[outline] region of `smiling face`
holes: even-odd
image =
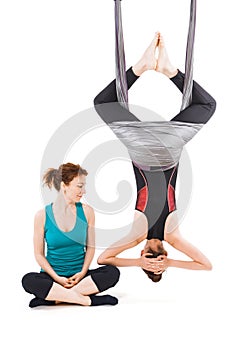
[[[73,178],[73,180],[67,185],[63,184],[64,194],[67,199],[72,202],[79,202],[84,194],[86,193],[85,184],[86,186],[86,176],[84,175],[80,175],[78,176]]]

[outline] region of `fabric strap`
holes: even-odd
[[[189,27],[188,34],[186,50],[185,71],[184,87],[183,91],[183,95],[181,109],[182,110],[189,106],[191,104],[192,100],[193,75],[193,64],[194,42],[195,38],[196,16],[196,0],[191,0],[190,11]]]
[[[126,77],[126,67],[125,58],[124,43],[123,34],[122,19],[121,4],[121,0],[114,0],[115,2],[115,50],[116,72],[116,90],[119,103],[124,107],[128,109],[128,89]]]

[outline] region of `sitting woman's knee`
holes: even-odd
[[[32,292],[34,276],[35,273],[31,272],[26,274],[25,274],[22,279],[22,285],[25,291],[32,294]]]
[[[106,265],[107,271],[107,278],[109,283],[111,287],[115,286],[119,280],[120,276],[120,272],[118,268],[114,266],[110,265],[108,265],[107,267]]]

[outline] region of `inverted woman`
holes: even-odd
[[[95,269],[89,269],[94,256],[95,250],[95,217],[93,209],[88,205],[82,203],[81,198],[85,194],[85,190],[87,171],[78,165],[70,163],[60,165],[58,169],[48,169],[44,176],[44,184],[50,188],[53,187],[57,190],[57,199],[36,213],[34,224],[34,251],[36,260],[41,268],[41,272],[31,272],[26,274],[22,280],[22,284],[25,291],[36,296],[29,303],[30,308],[42,305],[54,305],[62,302],[89,306],[109,304],[114,306],[118,302],[117,298],[110,295],[95,295],[114,286],[119,281],[119,270],[113,266],[105,266]],[[45,244],[47,252],[45,256]]]
[[[192,103],[168,122],[164,123],[150,123],[142,122],[132,113],[118,102],[116,91],[116,81],[114,80],[97,95],[94,101],[96,110],[102,119],[128,148],[131,158],[137,186],[137,196],[134,219],[131,230],[127,236],[104,251],[98,259],[99,264],[108,264],[118,266],[140,266],[152,281],[157,282],[161,279],[163,271],[170,267],[174,267],[195,270],[209,270],[213,267],[207,257],[197,248],[183,238],[180,233],[176,211],[175,188],[180,155],[182,148],[208,121],[214,113],[216,108],[216,102],[203,88],[194,81],[192,91]],[[182,93],[184,84],[184,74],[170,63],[162,35],[157,32],[152,42],[138,62],[127,70],[126,74],[128,90],[144,72],[151,70],[164,74]],[[119,258],[118,254],[125,250],[135,246],[146,239],[144,250],[139,258],[131,259]],[[169,259],[163,245],[164,240],[174,247],[192,259],[185,261]],[[143,138],[148,144],[144,149],[149,150],[148,154],[139,153],[141,140],[139,128],[143,130]],[[174,144],[174,136],[177,132],[180,136],[175,139],[180,140],[180,145]],[[161,142],[162,134],[166,134],[166,141]],[[157,60],[155,54],[158,49],[158,55]],[[147,164],[145,159],[149,159]],[[169,159],[170,152],[172,153]]]

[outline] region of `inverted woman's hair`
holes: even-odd
[[[149,255],[146,257],[151,258],[156,258],[161,255],[166,255],[167,257],[167,251],[163,249],[158,249],[160,250],[156,251],[149,249],[147,253],[153,255]],[[145,272],[149,279],[150,279],[154,282],[159,282],[162,278],[162,273],[157,275],[150,271],[143,269],[144,273]]]
[[[68,185],[74,178],[78,176],[83,175],[87,176],[88,174],[89,173],[78,164],[68,163],[65,164],[61,164],[58,169],[53,168],[49,168],[45,173],[43,177],[43,184],[47,186],[51,189],[53,187],[58,191],[60,191],[61,182],[64,182],[65,185]]]

